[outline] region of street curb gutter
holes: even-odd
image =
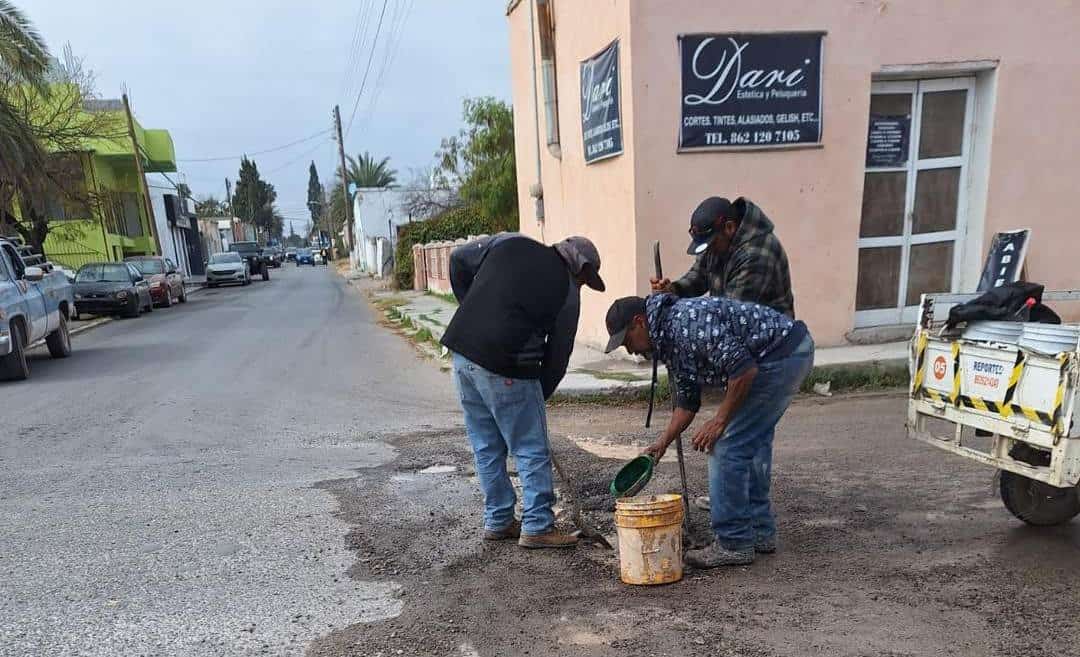
[[[909,380],[906,360],[885,360],[855,363],[815,366],[798,393],[799,398],[838,398],[875,393],[894,394],[906,390]],[[648,400],[649,382],[633,382],[605,390],[578,390],[574,388],[557,390],[550,401],[560,404],[609,404],[620,405]],[[666,375],[661,375],[658,393],[661,399],[667,399],[668,392]],[[814,392],[814,383],[831,383],[828,395]]]
[[[110,317],[100,317],[76,328],[72,328],[69,333],[73,336],[110,322],[115,321]],[[40,341],[39,342],[44,343],[44,341]]]
[[[99,317],[80,326],[71,328],[69,332],[70,336],[74,336],[114,321],[113,317]],[[187,289],[187,294],[189,295],[198,293],[207,289],[204,285]],[[28,346],[28,350],[40,347],[45,344],[45,340],[41,339]]]

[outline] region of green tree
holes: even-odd
[[[274,217],[276,213],[274,206],[276,199],[276,192],[273,185],[262,179],[254,161],[244,157],[241,162],[237,183],[233,194],[232,203],[233,210],[237,217],[254,225],[259,231],[272,236],[275,225]]]
[[[309,168],[309,176],[307,196],[307,206],[310,212],[313,225],[319,225],[324,212],[324,203],[325,191],[323,185],[320,183],[318,173],[314,162],[312,161]]]
[[[284,234],[284,219],[275,206],[272,210],[270,222],[267,228],[268,235],[279,243],[282,239]]]
[[[397,171],[389,167],[389,156],[378,161],[366,151],[356,157],[348,156],[348,180],[359,188],[376,188],[391,187],[397,182]]]
[[[491,97],[465,99],[463,106],[463,118],[466,126],[457,136],[444,139],[437,155],[436,182],[439,187],[460,186],[460,195],[466,204],[474,207],[481,214],[492,219],[501,230],[516,230],[519,224],[512,110],[506,103]]]
[[[3,70],[4,85],[8,87],[27,86],[40,95],[48,96],[48,89],[46,77],[50,55],[45,42],[30,20],[8,0],[0,0],[0,66]],[[0,178],[13,184],[25,184],[28,173],[43,163],[45,156],[43,148],[23,108],[12,94],[4,93],[0,95]]]
[[[344,244],[340,235],[345,225],[347,219],[346,212],[346,198],[339,178],[331,189],[329,201],[329,210],[326,214],[322,225],[313,225],[313,231],[326,230],[331,236],[340,251],[344,251]]]
[[[222,201],[211,195],[199,200],[197,199],[195,203],[195,209],[197,217],[201,218],[220,217],[227,216],[228,212],[227,205]]]

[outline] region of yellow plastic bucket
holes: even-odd
[[[625,584],[652,585],[675,582],[681,579],[683,574],[682,549],[682,526],[684,515],[682,496],[677,494],[633,497],[617,500],[615,514],[619,545],[620,577]]]

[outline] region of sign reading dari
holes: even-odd
[[[585,162],[590,163],[623,153],[620,108],[619,69],[619,42],[615,41],[594,57],[581,62],[581,114]]]
[[[808,33],[730,34],[693,34],[679,36],[682,85],[679,148],[683,150],[712,148],[767,147],[821,142],[821,68],[823,32]]]

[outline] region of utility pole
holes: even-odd
[[[226,199],[228,204],[230,231],[233,241],[242,241],[243,235],[239,239],[236,234],[236,227],[234,219],[237,219],[232,199],[231,182],[227,176],[225,179],[225,186],[227,194]]]
[[[122,97],[129,135],[132,142],[134,160],[138,177],[138,183],[143,201],[144,207],[150,226],[150,232],[156,247],[157,254],[164,254],[161,245],[156,226],[152,204],[150,200],[148,184],[142,164],[140,148],[134,126],[134,122],[127,94],[123,93]]]
[[[338,143],[343,191],[345,199],[346,221],[346,247],[349,253],[350,263],[352,262],[353,242],[353,222],[352,201],[349,192],[345,153],[341,125],[340,109],[338,105],[334,106],[334,115],[337,138]]]

